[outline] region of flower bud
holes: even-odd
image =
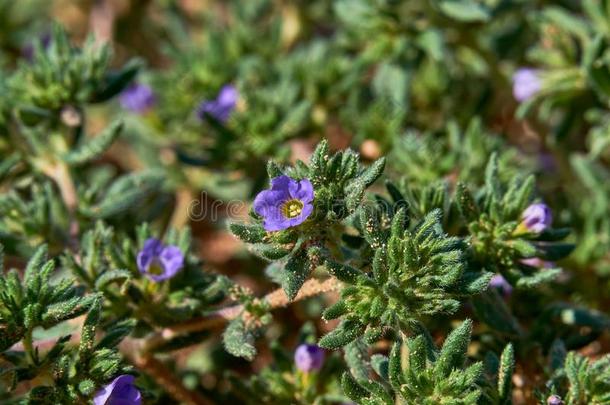
[[[564,405],[564,403],[562,399],[557,395],[552,395],[548,397],[547,401],[547,405]]]

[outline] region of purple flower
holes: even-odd
[[[531,267],[542,268],[550,268],[554,267],[554,263],[547,261],[545,261],[537,257],[533,257],[533,258],[522,259],[521,262],[522,263],[526,265]]]
[[[528,206],[524,211],[522,215],[522,225],[528,230],[532,232],[539,233],[543,231],[551,225],[552,219],[552,214],[550,208],[546,204],[540,203],[536,203]]]
[[[490,287],[498,290],[503,296],[507,297],[511,295],[513,288],[509,282],[500,274],[495,274],[491,279],[489,285]]]
[[[537,69],[525,68],[519,68],[513,76],[513,94],[516,100],[520,102],[525,101],[536,94],[541,88],[541,82]]]
[[[24,47],[21,51],[22,56],[29,61],[33,61],[36,46],[36,42],[31,42]],[[49,33],[45,33],[38,38],[38,41],[42,50],[46,50],[51,43],[51,36]]]
[[[177,274],[184,264],[184,255],[177,246],[167,246],[155,238],[151,238],[146,241],[142,250],[138,253],[137,260],[137,264],[140,272],[144,274],[151,279],[155,281],[161,281],[171,278]]]
[[[156,102],[156,97],[151,87],[144,84],[133,83],[124,90],[123,91],[120,96],[120,103],[123,108],[139,114],[143,114],[152,108]]]
[[[206,100],[201,102],[197,110],[197,114],[200,119],[204,120],[211,116],[216,120],[225,123],[235,108],[239,95],[237,89],[231,85],[223,86],[214,100]]]
[[[93,401],[95,405],[140,405],[142,401],[141,398],[141,393],[133,383],[135,378],[131,375],[120,375],[111,382],[96,393]]]
[[[307,179],[298,181],[284,175],[271,179],[271,189],[260,192],[256,197],[254,203],[254,211],[265,219],[263,223],[265,230],[270,231],[276,231],[286,229],[301,224],[310,216],[313,211],[313,207],[314,191],[311,182]]]
[[[308,372],[321,369],[325,357],[325,353],[323,349],[316,345],[306,344],[300,344],[295,351],[294,360],[297,368],[304,372]]]
[[[557,395],[552,395],[547,398],[547,405],[564,405],[564,403],[562,399]]]

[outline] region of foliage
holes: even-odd
[[[84,404],[112,391],[117,378],[127,376],[144,403],[361,404],[513,404],[562,402],[570,405],[610,403],[609,370],[610,180],[610,2],[606,0],[504,0],[172,1],[151,2],[0,0],[0,134],[0,402],[10,404]],[[304,368],[295,357],[295,347],[307,342],[326,356],[322,365]],[[529,225],[532,205],[546,213],[536,228]]]

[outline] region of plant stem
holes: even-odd
[[[30,364],[34,365],[35,366],[36,364],[34,356],[33,338],[31,330],[27,330],[22,340],[24,351]]]
[[[225,323],[238,317],[244,310],[243,305],[237,305],[218,310],[209,316],[195,319],[165,328],[159,332],[146,339],[144,350],[148,352],[152,351],[157,347],[167,341],[179,335],[187,333],[196,332],[221,326]],[[340,286],[340,282],[336,278],[332,277],[323,281],[312,279],[306,281],[293,301],[290,301],[282,289],[275,290],[265,295],[263,299],[268,303],[270,309],[274,309],[286,306],[291,303],[321,294],[337,290]]]
[[[205,398],[198,393],[188,389],[183,385],[179,378],[160,361],[151,355],[143,355],[135,343],[130,339],[124,341],[120,346],[121,351],[126,358],[137,368],[141,370],[148,375],[174,399],[178,402],[190,405],[213,405],[214,402]]]
[[[63,201],[68,211],[69,219],[69,228],[70,244],[72,249],[76,251],[78,246],[79,224],[76,216],[76,212],[78,204],[78,198],[73,179],[71,175],[69,167],[63,162],[56,162],[52,164],[45,164],[41,166],[43,173],[55,181],[58,187]]]

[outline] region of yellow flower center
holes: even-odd
[[[151,264],[148,269],[148,273],[154,275],[160,275],[164,273],[164,270],[161,264],[158,260],[154,260]]]
[[[299,216],[301,213],[304,205],[300,200],[296,199],[286,201],[282,206],[281,209],[283,215],[287,218],[291,219]]]

